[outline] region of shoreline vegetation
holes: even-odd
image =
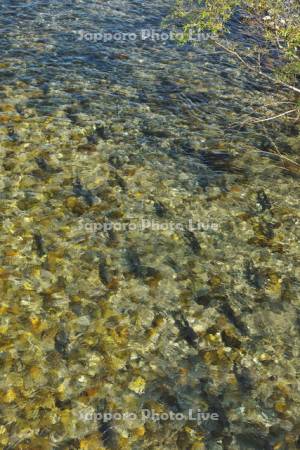
[[[300,76],[300,53],[299,49],[300,43],[300,5],[295,0],[265,0],[261,1],[251,0],[246,2],[242,0],[211,0],[194,2],[182,0],[177,0],[175,8],[168,20],[174,23],[182,29],[181,43],[186,43],[190,32],[200,31],[213,33],[212,41],[215,45],[232,54],[248,69],[256,71],[258,75],[265,77],[270,81],[281,85],[296,94],[300,94],[299,80]],[[240,42],[230,39],[230,21],[237,17],[245,29],[255,27],[257,32],[261,35],[260,43],[247,48],[249,54],[242,57],[239,51]],[[276,55],[277,63],[273,70],[268,64],[268,70],[263,71],[263,61]],[[225,38],[229,36],[228,46],[220,42],[218,38]],[[299,98],[295,101],[298,112],[300,107]]]
[[[295,141],[292,146],[296,153],[296,159],[283,154],[270,135],[267,136],[272,145],[272,150],[281,160],[285,167],[295,173],[299,173],[300,163],[297,159],[300,146],[296,144],[299,135],[300,99],[300,5],[296,0],[251,0],[246,2],[242,0],[211,0],[194,2],[189,0],[176,0],[175,9],[165,22],[181,30],[179,43],[184,44],[188,42],[190,34],[196,32],[211,33],[210,41],[214,44],[216,48],[227,53],[236,59],[244,71],[249,71],[258,79],[263,78],[273,86],[282,90],[286,98],[277,114],[265,112],[259,117],[250,116],[237,124],[233,124],[232,128],[253,124],[261,125],[263,129],[266,122],[279,121],[295,129]],[[249,36],[253,37],[253,30],[260,39],[244,42],[231,36],[230,27],[233,20],[237,20],[245,35],[250,31]]]

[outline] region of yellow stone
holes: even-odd
[[[8,311],[8,307],[7,305],[3,305],[1,306],[0,307],[0,315],[4,314]]]
[[[204,360],[206,364],[213,364],[211,363],[215,362],[215,356],[214,352],[210,351],[208,351],[204,353]]]
[[[286,396],[290,395],[290,387],[288,385],[281,381],[279,381],[276,385],[277,389],[278,389]]]
[[[32,291],[34,290],[32,285],[31,283],[26,281],[25,283],[24,281],[23,287],[25,290]]]
[[[216,287],[220,286],[222,282],[221,278],[219,276],[215,275],[213,275],[210,279],[209,281],[211,286]]]
[[[47,260],[51,269],[52,270],[57,267],[59,263],[63,260],[62,255],[58,252],[49,252],[47,256]]]
[[[32,378],[35,382],[39,382],[43,380],[43,373],[41,369],[39,367],[35,366],[30,368],[30,374]]]
[[[274,407],[275,405],[275,410],[280,413],[284,413],[287,409],[287,406],[284,400],[278,400],[280,401],[276,401]]]
[[[65,392],[66,386],[64,382],[62,383],[58,386],[57,391],[61,394],[63,394]]]
[[[126,363],[126,360],[124,359],[113,356],[111,356],[107,358],[107,362],[112,370],[117,371],[115,370],[119,370],[125,367]]]
[[[271,274],[269,277],[269,281],[268,283],[267,290],[271,295],[275,295],[277,296],[281,294],[282,284],[282,280],[275,274]]]
[[[231,385],[235,385],[237,384],[237,380],[234,374],[230,374],[227,379],[227,382]]]
[[[32,272],[32,275],[37,278],[39,278],[41,274],[40,268],[34,268]]]
[[[259,356],[259,360],[262,362],[267,361],[271,361],[272,359],[273,358],[269,355],[265,353],[264,353]]]
[[[55,401],[52,395],[51,394],[47,396],[44,395],[42,399],[42,405],[44,408],[48,408],[50,410],[55,408]]]
[[[38,317],[34,316],[30,318],[30,320],[31,324],[34,329],[38,328],[38,327],[40,323],[40,319]]]
[[[11,272],[9,272],[5,269],[4,268],[0,268],[0,278],[7,279],[9,277],[10,273]]]
[[[125,344],[128,340],[128,328],[126,327],[122,327],[124,328],[115,329],[111,330],[111,334],[115,341],[119,344]]]
[[[2,325],[4,326],[0,326],[0,334],[4,334],[3,335],[7,333],[8,329],[8,325]]]
[[[103,448],[100,443],[100,440],[97,434],[93,434],[82,440],[80,442],[80,449],[83,450],[102,450]]]
[[[206,447],[205,447],[204,443],[200,441],[201,442],[196,442],[192,445],[191,450],[205,450]]]
[[[72,208],[74,208],[77,204],[78,206],[78,199],[76,197],[72,196],[73,197],[69,197],[66,201],[67,207]]]
[[[219,341],[219,337],[216,335],[212,334],[208,334],[207,337],[208,341],[212,343],[215,343]]]
[[[186,426],[184,429],[187,434],[192,438],[198,440],[194,443],[201,444],[203,439],[204,439],[204,434],[202,432],[198,432],[193,429],[193,428]],[[198,448],[197,446],[196,448]]]
[[[140,394],[144,393],[146,383],[144,379],[141,377],[137,377],[129,383],[129,389],[138,394]]]
[[[11,387],[4,396],[3,401],[6,403],[12,403],[16,398],[16,394],[15,392]]]
[[[145,432],[145,427],[143,426],[136,428],[134,431],[135,436],[140,437],[144,436]]]
[[[135,197],[139,199],[143,197],[143,193],[139,192],[136,192],[135,195]]]
[[[0,437],[1,441],[0,439],[0,443],[4,446],[6,446],[8,444],[9,440],[8,436],[3,436],[5,437]]]
[[[68,409],[66,409],[62,411],[60,415],[61,419],[61,421],[67,430],[70,426],[70,422],[72,421],[73,417],[72,412]]]
[[[151,338],[157,335],[158,335],[159,331],[158,332],[157,328],[150,328],[147,332],[148,337]]]
[[[129,450],[132,448],[129,446],[128,439],[125,437],[120,437],[118,441],[119,446],[117,447],[123,450]],[[101,450],[103,449],[98,449]]]
[[[18,252],[14,250],[10,249],[8,250],[7,250],[4,252],[6,257],[18,256]],[[25,219],[24,220],[25,222]]]

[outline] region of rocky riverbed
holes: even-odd
[[[0,447],[7,450],[93,449],[286,450],[299,449],[299,355],[300,333],[299,300],[299,128],[278,121],[253,125],[247,120],[279,114],[286,97],[279,89],[244,72],[235,59],[217,50],[205,39],[197,44],[181,47],[172,41],[133,40],[102,42],[86,34],[105,32],[139,33],[144,29],[157,28],[171,6],[168,2],[108,1],[13,2],[3,0],[1,23],[0,51],[1,247],[0,287],[1,396]]]

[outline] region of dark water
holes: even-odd
[[[159,25],[173,4],[159,1],[1,1],[0,44],[1,246],[1,404],[0,447],[6,449],[190,449],[229,450],[294,449],[299,447],[299,252],[299,144],[297,126],[276,121],[253,124],[248,122],[277,114],[290,107],[286,93],[246,72],[233,58],[203,39],[195,45],[178,46],[174,40],[142,40],[142,30],[162,31]],[[237,23],[232,24],[231,39],[246,47],[259,39],[255,36],[247,36]],[[135,33],[136,39],[104,42],[92,33]],[[266,71],[275,62],[265,60]]]

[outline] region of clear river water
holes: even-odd
[[[297,124],[278,120],[255,122],[292,108],[284,89],[246,71],[235,57],[214,46],[205,35],[181,47],[171,36],[162,35],[161,23],[173,6],[170,1],[107,0],[33,1],[1,0],[0,33],[0,144],[1,171],[0,362],[0,448],[25,450],[82,449],[290,450],[300,448],[299,402],[300,287],[299,252],[299,141]],[[228,39],[240,43],[244,49],[260,41],[255,35],[246,34],[239,22],[233,22]],[[268,57],[263,62],[266,72],[275,62]]]

